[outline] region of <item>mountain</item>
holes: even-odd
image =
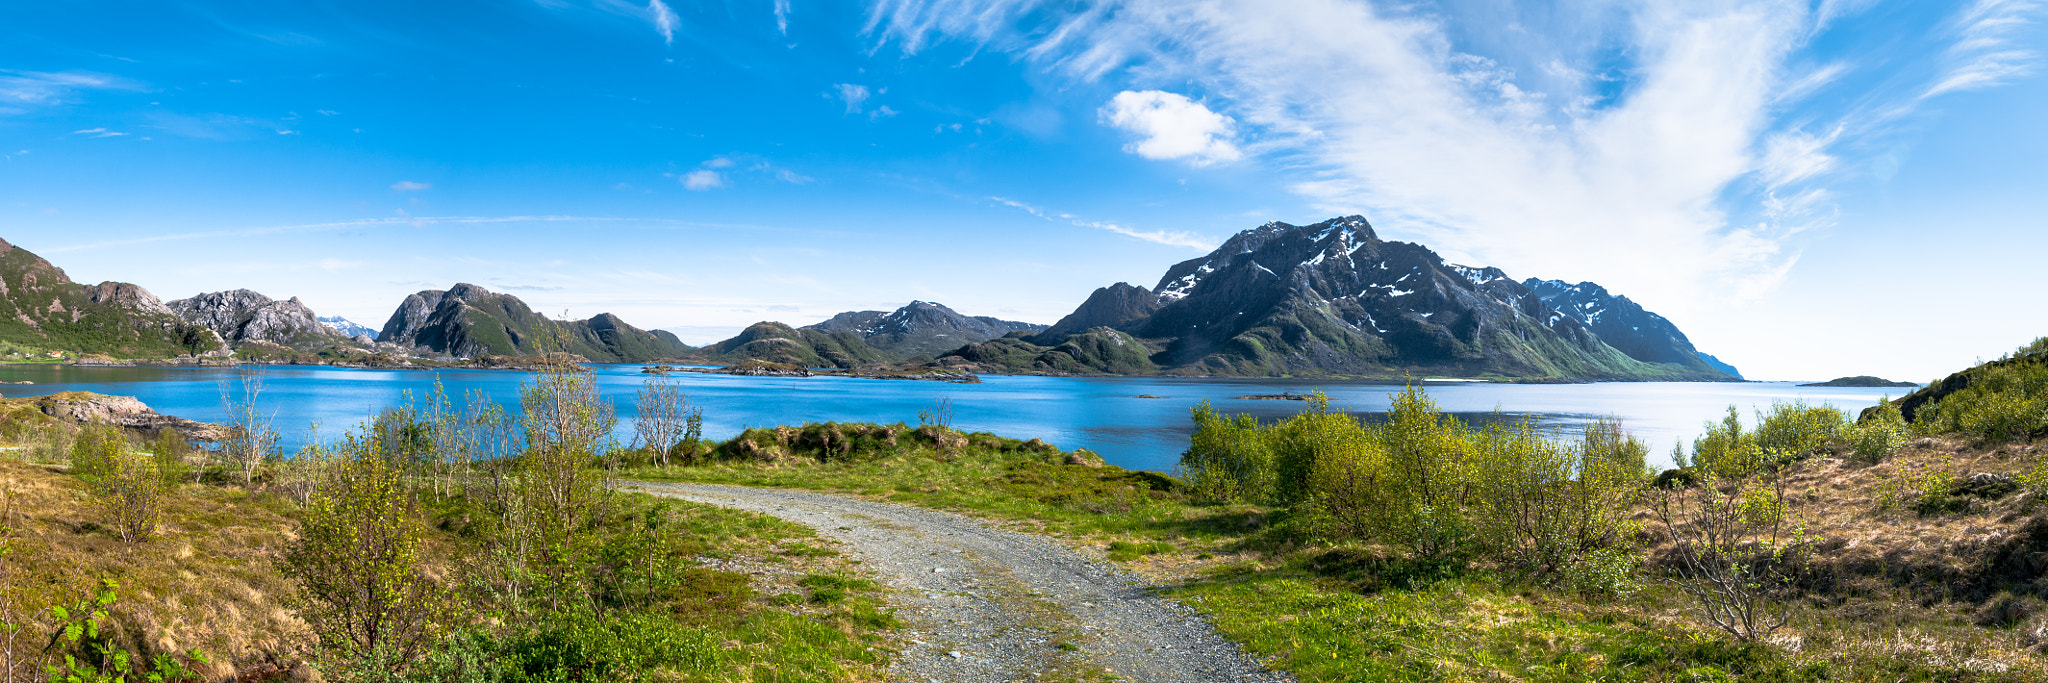
[[[255,341],[268,342],[300,350],[313,350],[352,343],[347,337],[319,323],[316,314],[295,297],[280,302],[246,288],[232,291],[208,293],[169,302],[166,306],[186,321],[212,329],[224,340],[235,345]]]
[[[1634,359],[1648,363],[1669,364],[1704,372],[1717,372],[1739,378],[1739,374],[1723,370],[1708,362],[1677,327],[1662,316],[1646,310],[1626,297],[1612,294],[1597,284],[1590,282],[1568,284],[1562,281],[1530,278],[1521,283],[1542,298],[1545,304],[1585,325],[1604,342]]]
[[[324,316],[315,318],[317,321],[333,330],[351,338],[358,336],[366,336],[373,339],[379,334],[379,330],[356,323],[340,316]]]
[[[124,358],[165,357],[183,354],[223,354],[227,346],[210,329],[184,321],[147,290],[129,283],[107,282],[89,286],[72,282],[64,271],[33,253],[0,239],[0,341],[32,349],[105,354]]]
[[[1702,352],[1699,355],[1702,360],[1715,369],[1736,379],[1744,379],[1736,367],[1722,361],[1713,355]]]
[[[1035,333],[1047,329],[1044,325],[1003,320],[987,316],[965,316],[941,304],[921,301],[915,301],[892,312],[872,311],[854,311],[839,313],[826,321],[801,328],[828,333],[849,332],[860,336],[866,344],[876,349],[906,357],[922,355],[935,356],[971,343],[983,342],[1020,331]]]
[[[697,349],[696,357],[714,363],[733,364],[747,360],[793,364],[808,368],[834,367],[847,368],[884,365],[899,360],[896,355],[870,347],[861,335],[852,331],[827,332],[811,328],[793,328],[780,322],[761,322],[748,327],[735,337]]]
[[[1843,387],[1866,388],[1917,388],[1922,385],[1910,382],[1895,382],[1874,376],[1846,376],[1823,382],[1799,384],[1803,387]]]
[[[938,359],[939,366],[979,373],[999,373],[1024,372],[1066,374],[1152,374],[1159,370],[1149,359],[1152,351],[1133,335],[1104,326],[1099,326],[1064,336],[1056,346],[1043,346],[1033,343],[1032,338],[1021,332],[989,341],[969,344],[949,352]]]
[[[1151,290],[1122,283],[1097,290],[1080,308],[1028,342],[1049,348],[1100,328],[1126,333],[1152,350],[1149,362],[1168,374],[1273,376],[1363,376],[1396,378],[1411,374],[1528,379],[1727,379],[1690,352],[1683,358],[1642,361],[1606,342],[1585,321],[1550,307],[1539,293],[1498,269],[1452,265],[1423,245],[1379,239],[1365,218],[1351,215],[1304,227],[1274,222],[1235,235],[1211,254],[1174,265]]]
[[[392,342],[419,352],[446,354],[464,359],[488,355],[528,356],[562,350],[599,362],[643,362],[682,357],[692,350],[670,332],[641,330],[606,312],[580,321],[554,321],[534,312],[522,301],[510,295],[494,293],[475,285],[460,283],[448,290],[426,290],[407,296],[378,334],[377,342]]]

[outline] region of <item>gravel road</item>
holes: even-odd
[[[1158,682],[1290,681],[1291,677],[1265,669],[1189,608],[1154,595],[1139,578],[1042,537],[1001,529],[955,514],[816,492],[710,485],[633,482],[621,488],[766,514],[812,527],[871,570],[890,590],[888,600],[905,624],[903,648],[891,674],[894,680],[974,683],[1071,679]]]

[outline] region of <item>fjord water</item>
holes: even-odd
[[[1274,419],[1300,411],[1301,401],[1238,399],[1252,394],[1326,392],[1339,409],[1366,416],[1383,413],[1398,385],[1326,380],[1131,378],[985,376],[979,385],[835,377],[771,378],[679,373],[675,376],[692,406],[704,409],[706,437],[725,439],[746,428],[828,421],[910,422],[946,398],[955,428],[1021,438],[1040,438],[1066,449],[1085,447],[1126,468],[1171,471],[1192,432],[1189,409],[1205,398],[1224,411]],[[264,380],[258,406],[291,449],[312,439],[334,440],[384,407],[430,395],[437,378],[452,398],[476,389],[516,411],[519,388],[531,375],[507,371],[394,371],[282,366],[248,369],[40,366],[0,366],[0,381],[35,381],[35,385],[0,386],[0,396],[21,397],[70,390],[134,396],[163,413],[211,423],[227,420],[221,394],[252,372]],[[1806,387],[1784,382],[1646,382],[1538,385],[1431,381],[1426,390],[1442,409],[1476,420],[1527,417],[1568,434],[1598,417],[1619,417],[1629,431],[1652,445],[1652,462],[1668,467],[1673,444],[1691,442],[1707,420],[1719,420],[1732,403],[1748,421],[1775,401],[1803,400],[1855,412],[1908,390]],[[602,395],[618,405],[620,441],[632,438],[633,400],[645,376],[637,365],[596,365]]]

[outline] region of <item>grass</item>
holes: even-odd
[[[428,572],[454,584],[476,620],[422,658],[414,679],[455,679],[493,670],[505,680],[521,680],[510,669],[560,663],[587,675],[568,680],[799,681],[879,681],[891,655],[887,635],[900,626],[858,564],[843,557],[809,529],[768,516],[635,494],[619,494],[610,523],[620,529],[657,523],[670,542],[658,547],[695,566],[660,581],[658,604],[649,609],[592,615],[535,617],[499,612],[487,597],[459,589],[466,559],[485,523],[460,497],[429,501]],[[306,624],[295,615],[295,588],[277,571],[280,553],[294,535],[296,506],[278,492],[184,483],[167,497],[163,524],[154,538],[136,545],[121,542],[81,482],[60,467],[0,459],[0,483],[10,510],[0,528],[12,550],[0,558],[0,590],[14,601],[0,621],[25,623],[38,648],[56,623],[46,608],[76,602],[106,578],[120,584],[112,621],[114,643],[147,659],[151,655],[200,649],[212,663],[192,663],[194,671],[210,680],[236,676],[279,676],[306,661],[328,672],[330,680],[358,680],[378,662],[339,662],[321,651]],[[638,669],[582,667],[598,661],[639,662]]]
[[[1682,595],[1651,575],[1642,590],[1626,597],[1594,597],[1500,582],[1481,567],[1417,565],[1384,548],[1315,542],[1293,531],[1286,512],[1254,505],[1199,505],[1176,480],[1156,474],[1067,462],[1072,452],[984,434],[919,439],[908,426],[807,425],[753,436],[774,449],[774,457],[622,473],[631,478],[822,490],[959,512],[1062,538],[1161,582],[1164,593],[1207,615],[1226,637],[1303,681],[2048,681],[2048,669],[2031,649],[2043,605],[2028,588],[2003,597],[1956,594],[1940,577],[1970,576],[1970,548],[1982,555],[1986,537],[2016,537],[2033,516],[2019,494],[1974,503],[1963,513],[1920,514],[1879,509],[1880,486],[1895,472],[1942,462],[1960,472],[2020,472],[2044,450],[2023,444],[1979,452],[1962,439],[1923,440],[1876,467],[1841,458],[1809,458],[1792,471],[1793,510],[1832,543],[1794,622],[1768,642],[1742,644],[1698,624]],[[866,435],[884,428],[898,432],[894,440],[871,438],[842,451],[807,447],[823,429]],[[1659,535],[1644,511],[1637,541],[1655,566]],[[2004,604],[2017,619],[1997,619]]]

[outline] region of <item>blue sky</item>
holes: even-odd
[[[964,312],[1049,323],[1111,281],[1152,285],[1166,268],[1256,224],[1365,214],[1385,238],[1422,241],[1457,262],[1500,266],[1514,276],[1596,281],[1674,319],[1699,345],[1761,379],[1873,374],[1923,381],[2048,333],[2039,264],[2048,252],[2048,93],[2040,68],[2046,7],[2032,0],[1508,4],[1504,2],[882,0],[878,2],[556,0],[418,3],[9,3],[0,23],[0,236],[52,259],[81,281],[135,281],[166,299],[243,286],[378,327],[405,293],[467,281],[516,294],[550,315],[608,312],[702,342],[764,318],[805,325],[837,312],[936,299]]]

